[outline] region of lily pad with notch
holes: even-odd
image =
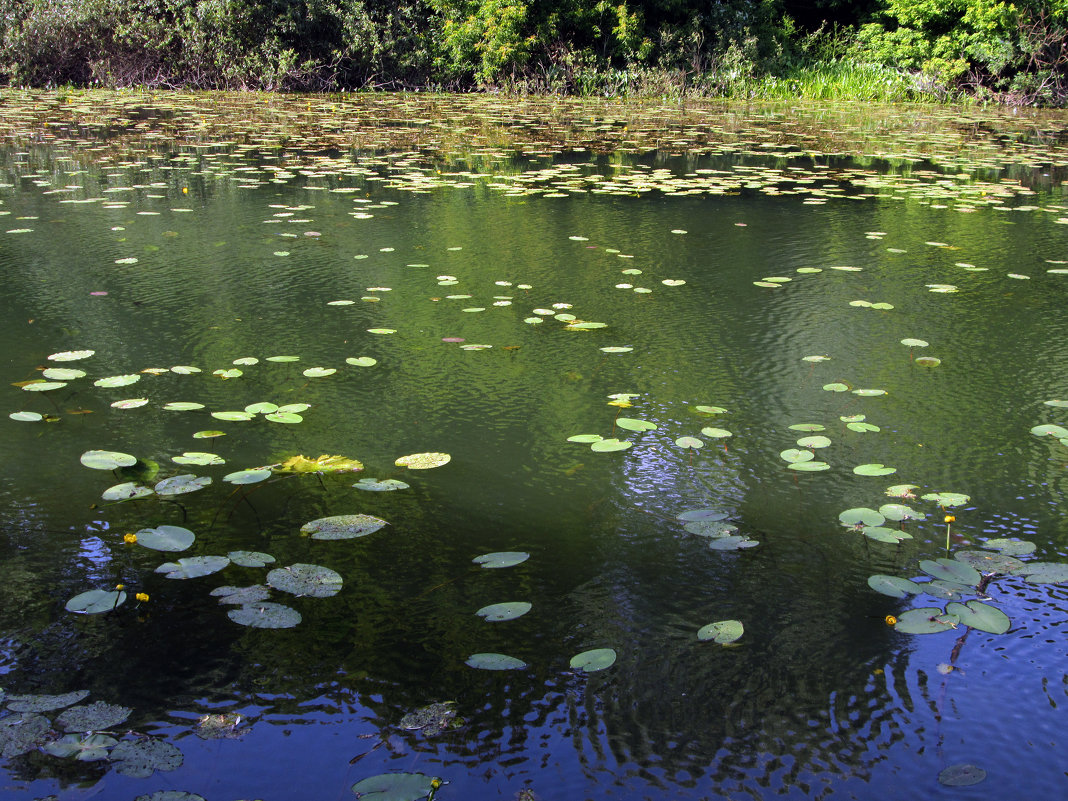
[[[23,713],[36,712],[45,712],[63,708],[77,703],[89,695],[89,690],[80,690],[61,694],[15,695],[11,695],[6,698],[6,707],[13,712]]]
[[[1010,618],[1003,612],[995,607],[977,600],[971,600],[965,604],[954,602],[947,604],[946,612],[959,618],[960,622],[972,628],[994,634],[1002,634],[1008,631],[1011,626]]]
[[[418,801],[430,795],[441,783],[440,779],[419,773],[388,773],[367,778],[353,784],[351,788],[356,797],[368,801]]]
[[[153,550],[173,552],[182,551],[190,547],[195,540],[195,533],[183,527],[170,525],[161,525],[154,528],[147,528],[136,531],[137,543]]]
[[[243,587],[224,585],[211,590],[210,595],[219,598],[219,603],[226,605],[241,605],[254,604],[267,600],[270,596],[270,588],[265,585],[254,585]]]
[[[504,602],[481,607],[475,614],[487,621],[494,622],[501,622],[515,619],[529,612],[533,605],[528,602]]]
[[[229,552],[228,557],[233,564],[244,567],[255,568],[263,567],[276,562],[276,558],[268,553],[243,550]]]
[[[227,556],[202,556],[181,558],[175,562],[167,562],[156,568],[154,572],[163,574],[167,579],[190,579],[210,575],[223,569],[231,563]]]
[[[530,554],[525,552],[495,552],[485,554],[475,557],[472,561],[484,568],[497,569],[511,567],[523,563],[529,559]]]
[[[870,575],[867,582],[870,587],[881,594],[896,598],[904,598],[910,595],[919,594],[922,590],[922,585],[905,578],[881,574]]]
[[[96,761],[107,759],[109,754],[108,749],[118,744],[118,740],[106,734],[92,733],[88,734],[67,734],[57,740],[43,744],[40,750],[50,755],[62,758],[73,758],[78,761]]]
[[[83,453],[80,458],[81,464],[92,469],[105,470],[113,470],[123,467],[133,466],[138,461],[136,457],[126,453],[102,450],[91,450]]]
[[[698,639],[704,641],[711,641],[725,645],[735,642],[743,636],[744,627],[740,620],[725,620],[710,623],[700,628],[697,634]]]
[[[483,652],[473,654],[464,661],[471,668],[496,671],[522,669],[527,667],[527,663],[516,658],[500,653]]]
[[[255,628],[264,628],[275,629],[296,627],[302,620],[300,613],[290,607],[280,604],[264,601],[248,603],[228,611],[227,616],[236,623]]]
[[[157,495],[165,496],[185,494],[200,490],[212,483],[211,477],[205,476],[198,476],[191,474],[182,474],[158,482],[153,489]]]
[[[944,632],[952,629],[959,623],[959,619],[954,615],[948,615],[939,607],[924,607],[909,610],[898,616],[894,626],[895,630],[907,634],[935,634]]]
[[[132,712],[130,708],[100,701],[89,704],[70,707],[58,716],[55,722],[56,726],[66,732],[86,732],[106,730],[120,725],[127,720]]]
[[[366,536],[379,530],[389,523],[384,520],[367,514],[352,514],[332,516],[311,521],[301,526],[300,533],[317,540],[336,540],[357,538]]]
[[[147,778],[157,771],[173,771],[182,765],[184,758],[180,749],[165,740],[145,737],[137,740],[127,740],[120,743],[112,750],[110,758],[118,774],[135,778]]]
[[[616,650],[609,648],[600,648],[585,651],[574,656],[569,660],[569,664],[572,669],[588,673],[604,670],[612,666],[617,658]]]
[[[332,569],[318,565],[303,563],[296,563],[285,567],[273,569],[267,574],[266,581],[268,585],[278,590],[300,596],[325,598],[334,596],[341,590],[343,583],[342,576]]]
[[[121,590],[101,590],[97,589],[84,592],[73,597],[66,602],[65,607],[67,611],[79,614],[97,614],[109,612],[113,610],[124,603],[127,597],[126,593]]]
[[[940,558],[936,560],[921,560],[918,567],[925,573],[936,579],[954,582],[970,586],[977,586],[982,579],[981,574],[971,566],[954,559]]]
[[[402,490],[410,488],[410,485],[402,481],[395,479],[388,479],[364,478],[352,485],[354,488],[365,491],[381,492]]]

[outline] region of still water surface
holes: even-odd
[[[4,796],[127,799],[171,788],[210,799],[344,799],[358,779],[403,770],[443,777],[436,799],[536,799],[891,798],[1063,797],[1068,599],[1064,586],[998,578],[989,595],[1013,622],[1008,633],[900,634],[883,619],[938,598],[894,600],[868,588],[870,574],[919,577],[918,561],[946,555],[945,511],[927,500],[903,501],[927,515],[898,546],[874,541],[838,523],[843,509],[884,505],[892,483],[971,496],[953,512],[951,551],[1001,536],[1035,541],[1037,560],[1068,558],[1068,523],[1061,512],[1068,448],[1029,429],[1068,418],[1043,401],[1068,397],[1068,275],[1051,271],[1068,255],[1057,181],[992,205],[867,191],[841,176],[858,164],[835,160],[823,197],[810,194],[814,157],[556,154],[501,158],[452,186],[421,190],[386,156],[331,153],[333,168],[284,171],[286,152],[158,146],[78,160],[58,145],[4,150],[0,252],[6,409],[58,415],[56,423],[5,421],[0,478],[0,679],[9,693],[92,691],[90,698],[133,708],[125,728],[166,738],[184,752],[182,767],[144,779],[35,752],[5,762]],[[304,617],[295,629],[259,630],[233,624],[210,590],[263,582],[266,569],[232,566],[210,576],[175,582],[152,571],[165,560],[237,550],[266,551],[282,565],[311,562],[340,572],[345,586],[331,599],[272,595]],[[78,463],[91,448],[125,452],[160,463],[160,477],[189,472],[214,478],[207,489],[172,499],[105,504],[100,493],[120,479]],[[221,480],[227,473],[295,456],[345,455],[366,465],[360,474],[291,477],[237,489]],[[723,552],[683,528],[682,511],[719,509],[758,546]],[[93,349],[85,377],[47,394],[20,390],[57,351]],[[374,514],[390,524],[366,538],[319,543],[297,533],[320,516]],[[299,425],[219,421],[208,414],[261,401],[311,404]],[[188,552],[170,555],[123,543],[123,534],[163,523],[189,527],[198,537]],[[66,598],[119,583],[151,597],[93,617],[65,612]],[[559,165],[588,185],[661,170],[659,187],[638,192],[545,191]],[[778,455],[805,435],[789,425],[823,424],[825,472],[797,473]],[[436,735],[396,727],[406,712],[452,700],[463,725]],[[676,193],[663,181],[721,173],[743,179],[727,193]],[[730,618],[744,623],[745,635],[730,648],[696,639],[703,624]],[[241,713],[241,737],[196,737],[201,715]],[[988,771],[979,789],[941,787],[939,771],[964,762]],[[464,662],[478,652],[502,652],[527,663],[518,671],[477,671]],[[613,667],[584,676],[568,660],[592,647],[616,650]],[[515,620],[489,624],[474,611],[504,601],[530,601],[531,612]],[[493,551],[527,551],[530,560],[505,570],[478,569],[472,558]],[[802,172],[801,194],[768,194],[766,168]],[[393,466],[400,455],[448,452],[449,464],[423,472]],[[566,438],[583,433],[631,440],[630,449],[602,454]],[[226,465],[184,468],[171,457],[201,449],[222,455]],[[398,478],[412,485],[401,492],[357,492],[361,477]],[[138,384],[108,390],[90,382],[117,374],[141,374]],[[581,332],[535,308],[608,324]],[[657,425],[639,434],[612,426],[617,414]],[[246,356],[260,359],[232,379],[211,374]],[[862,414],[879,432],[851,432],[840,418]],[[897,468],[882,478],[852,473],[867,462]],[[194,375],[139,373],[178,365],[201,367]],[[163,411],[174,400],[206,404],[203,411]],[[608,405],[614,393],[633,393],[628,409]],[[338,368],[328,377],[304,377],[308,367]],[[114,409],[111,403],[146,397],[140,408]],[[889,180],[889,161],[863,171]],[[911,336],[931,343],[923,351],[899,344]],[[708,425],[732,432],[729,438],[701,436]]]

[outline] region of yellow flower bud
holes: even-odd
[[[137,535],[133,533],[126,533],[123,538],[124,543],[129,544],[135,544],[137,541]]]
[[[955,521],[955,516],[953,515],[946,515],[944,518],[944,522],[948,524],[949,523],[951,523]]]
[[[120,591],[125,589],[125,585],[123,584],[119,584],[115,585],[115,591]]]
[[[135,599],[140,602],[147,602],[150,596],[146,593],[140,592],[135,594]]]
[[[896,617],[892,615],[887,615],[884,619],[887,625],[895,625],[897,621]]]

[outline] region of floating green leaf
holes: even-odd
[[[278,405],[272,402],[255,402],[244,407],[244,411],[252,415],[261,414],[265,415],[277,412],[279,408]]]
[[[728,518],[729,514],[720,510],[710,509],[698,509],[694,510],[687,510],[676,515],[676,519],[687,522],[708,520],[709,521],[721,521]]]
[[[267,479],[273,474],[270,468],[253,468],[232,472],[224,476],[222,480],[231,484],[240,485],[258,483]]]
[[[724,429],[712,427],[703,427],[700,433],[711,438],[727,438],[733,436],[732,432]]]
[[[750,538],[746,535],[732,535],[712,539],[709,544],[710,549],[723,551],[747,549],[758,546],[759,542]]]
[[[954,628],[960,620],[955,616],[944,613],[942,609],[935,607],[924,607],[906,611],[899,616],[894,626],[897,631],[908,634],[931,634],[940,633]]]
[[[696,535],[715,538],[724,537],[731,535],[738,531],[737,527],[721,519],[705,518],[686,522],[683,527],[687,531]]]
[[[876,526],[881,526],[885,521],[885,516],[881,513],[873,509],[865,507],[856,507],[844,511],[839,514],[839,520],[842,525],[849,527]]]
[[[1047,424],[1031,427],[1030,432],[1037,436],[1052,436],[1059,439],[1068,438],[1068,429],[1058,425]]]
[[[63,362],[81,360],[90,357],[95,354],[95,350],[79,350],[75,351],[68,351],[51,354],[46,358],[49,360]]]
[[[921,585],[905,578],[880,574],[869,576],[867,582],[870,587],[881,594],[896,598],[904,598],[910,595],[917,594],[922,591]]]
[[[183,474],[159,481],[153,488],[158,495],[178,495],[193,492],[204,488],[212,483],[212,479],[206,476],[200,477],[190,474]]]
[[[675,440],[675,444],[686,449],[697,449],[703,446],[705,443],[701,440],[695,437],[689,436],[684,436]]]
[[[33,751],[53,737],[52,726],[48,719],[41,715],[32,713],[22,713],[0,718],[0,758],[12,758]]]
[[[204,430],[193,433],[193,438],[212,438],[226,436],[225,432],[216,430]]]
[[[407,455],[399,458],[395,461],[395,465],[406,467],[410,469],[429,469],[439,467],[448,463],[451,459],[451,455],[446,453],[430,452]]]
[[[6,706],[10,711],[19,713],[34,712],[45,712],[63,708],[79,702],[89,695],[89,690],[81,690],[55,695],[44,694],[38,695],[12,695],[7,697]]]
[[[504,602],[485,606],[476,611],[476,615],[488,621],[495,622],[508,621],[519,617],[529,612],[532,606],[529,602]]]
[[[111,611],[124,603],[127,597],[125,592],[120,590],[91,590],[77,595],[67,601],[65,607],[67,611],[82,614],[97,614]]]
[[[365,478],[352,485],[354,488],[366,491],[382,492],[385,491],[395,491],[407,489],[411,486],[403,481],[395,479],[387,479],[379,480],[375,478]]]
[[[787,469],[804,472],[811,472],[824,471],[830,469],[830,465],[822,461],[807,461],[788,464]]]
[[[277,411],[265,415],[263,418],[271,422],[285,424],[297,424],[304,421],[301,415],[294,413]]]
[[[284,605],[265,601],[244,604],[227,612],[229,618],[238,624],[256,628],[292,628],[301,622],[302,618],[298,611]]]
[[[520,552],[494,552],[475,557],[472,561],[480,565],[484,568],[504,568],[514,566],[526,561],[530,557],[530,553]]]
[[[1068,582],[1068,564],[1062,563],[1040,562],[1026,563],[1026,568],[1015,571],[1022,575],[1026,575],[1026,580],[1030,583],[1035,584]]]
[[[171,458],[174,462],[184,465],[196,465],[203,466],[224,464],[226,460],[216,454],[208,452],[184,452],[182,455]]]
[[[880,463],[861,464],[853,468],[853,472],[858,475],[869,476],[883,476],[895,473],[897,468],[887,467]]]
[[[487,670],[503,670],[522,669],[528,666],[523,661],[507,655],[498,653],[475,653],[468,657],[465,663],[472,668]]]
[[[112,470],[122,467],[136,464],[137,458],[129,454],[119,452],[99,450],[91,450],[83,453],[80,458],[81,464],[92,469],[105,470]]]
[[[1036,550],[1036,546],[1034,542],[1023,540],[1017,540],[1005,538],[988,539],[981,547],[1000,551],[1003,555],[1010,556],[1015,556],[1026,555],[1032,553]]]
[[[910,519],[922,520],[926,518],[926,514],[915,510],[903,504],[885,504],[879,507],[879,513],[883,515],[886,519],[893,521],[902,521]]]
[[[94,386],[106,388],[113,388],[125,386],[138,382],[142,376],[136,374],[121,375],[111,376],[99,379],[93,382]]]
[[[651,422],[634,418],[620,417],[615,420],[615,424],[621,428],[633,431],[640,431],[655,430],[659,427]]]
[[[859,433],[872,432],[878,432],[881,430],[878,426],[865,422],[849,422],[846,427],[851,430]]]
[[[379,530],[389,524],[384,520],[367,514],[351,514],[327,517],[308,522],[301,527],[300,533],[304,535],[310,535],[312,539],[321,540],[336,540],[356,538],[366,536]]]
[[[826,429],[824,425],[812,423],[802,423],[800,424],[793,424],[788,427],[790,430],[813,432],[822,431]]]
[[[898,530],[880,526],[865,527],[862,531],[863,535],[868,538],[873,540],[892,544],[896,544],[902,540],[913,538],[908,533]]]
[[[928,347],[929,343],[925,340],[913,338],[906,338],[901,340],[901,344],[911,348],[914,347]]]
[[[48,368],[42,371],[42,376],[51,381],[71,381],[85,376],[86,372],[82,370],[70,368]]]
[[[984,574],[1006,574],[1019,573],[1027,568],[1028,564],[1004,553],[991,553],[987,551],[969,550],[960,550],[953,553],[954,558],[969,565]]]
[[[708,624],[699,629],[697,636],[699,640],[706,641],[710,640],[720,644],[729,644],[743,636],[744,630],[743,624],[737,620],[725,620]]]
[[[244,411],[220,411],[211,413],[212,417],[220,420],[232,422],[246,422],[254,419],[254,415]]]
[[[440,779],[419,773],[387,773],[365,779],[352,785],[351,789],[357,797],[369,801],[417,801],[431,794],[440,783]]]
[[[240,566],[254,568],[263,567],[276,561],[275,557],[269,554],[261,552],[239,550],[230,552],[228,556],[232,563]]]
[[[108,758],[108,749],[117,744],[118,740],[106,734],[91,734],[87,735],[73,734],[68,734],[58,740],[43,744],[40,750],[53,756],[64,758],[72,757],[79,761],[97,761]]]
[[[63,712],[55,721],[57,727],[67,732],[83,732],[98,731],[113,728],[125,722],[133,710],[123,706],[98,701],[90,704],[70,707]]]
[[[970,500],[970,496],[958,493],[948,492],[935,492],[925,494],[921,496],[923,500],[933,501],[943,508],[960,506],[965,504]]]
[[[942,770],[938,776],[939,783],[945,786],[958,787],[975,785],[983,781],[986,777],[986,771],[975,765],[962,763],[950,766]]]
[[[790,463],[796,463],[807,462],[813,460],[815,456],[811,450],[791,449],[787,449],[780,452],[780,457],[784,460]]]
[[[935,560],[922,560],[919,564],[919,569],[936,579],[951,581],[970,586],[976,586],[981,580],[981,574],[970,566],[958,560],[943,558]]]
[[[38,422],[44,420],[43,415],[36,412],[20,411],[18,412],[10,413],[9,418],[16,421],[29,422]]]
[[[617,656],[616,652],[610,648],[600,648],[585,651],[576,655],[570,659],[569,664],[572,669],[589,673],[606,669],[615,663]]]
[[[153,550],[171,552],[181,551],[190,547],[195,540],[195,534],[186,528],[170,525],[162,525],[157,527],[142,529],[136,532],[137,543]]]
[[[832,442],[828,437],[820,435],[815,435],[797,439],[796,444],[804,448],[818,449],[828,447]]]
[[[1002,634],[1008,631],[1011,625],[1010,619],[1001,610],[977,600],[972,600],[964,604],[953,602],[948,604],[946,610],[947,614],[956,615],[962,623],[972,628],[994,634]]]
[[[243,587],[224,585],[211,590],[210,595],[219,598],[219,603],[229,605],[247,605],[256,604],[270,597],[270,588],[265,585],[254,585]]]
[[[229,565],[230,561],[228,557],[222,556],[200,556],[182,558],[174,562],[165,563],[156,568],[154,572],[164,574],[167,579],[187,579],[205,576],[219,571]]]
[[[377,360],[371,357],[362,356],[364,357],[352,357],[344,359],[346,363],[354,366],[363,367],[370,367],[377,364]]]
[[[155,493],[152,489],[137,484],[133,482],[125,482],[108,488],[102,494],[102,499],[106,501],[117,502],[148,497]]]
[[[605,438],[596,441],[591,444],[591,450],[598,452],[611,452],[624,450],[632,447],[633,443],[625,440],[620,440],[616,438]]]
[[[826,391],[837,392],[845,392],[849,390],[849,388],[846,384],[839,382],[833,382],[824,385],[822,388]]]
[[[183,764],[183,754],[176,746],[162,739],[144,738],[138,740],[119,743],[111,752],[111,761],[117,773],[134,778],[145,778],[157,771],[173,771]]]
[[[305,369],[302,374],[306,377],[311,378],[317,378],[330,376],[337,372],[336,368],[331,368],[316,367]]]
[[[205,408],[204,404],[193,402],[169,402],[162,407],[163,410],[170,411],[191,411]]]
[[[694,407],[695,411],[704,414],[709,414],[709,415],[726,413],[728,410],[722,407],[705,405],[699,405]]]
[[[276,589],[296,595],[324,598],[336,595],[342,588],[343,580],[340,574],[329,568],[313,564],[297,563],[289,566],[272,570],[267,574],[266,581],[268,585]]]

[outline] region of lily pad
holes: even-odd
[[[242,550],[229,552],[228,557],[232,563],[244,567],[255,568],[262,567],[276,562],[275,557],[267,553]]]
[[[244,407],[244,411],[250,414],[261,414],[266,415],[277,412],[279,408],[278,405],[272,402],[257,402]]]
[[[77,595],[67,601],[65,607],[67,611],[82,614],[97,614],[111,611],[124,603],[127,597],[126,592],[119,590],[91,590]]]
[[[952,602],[947,605],[946,612],[959,617],[960,622],[972,628],[994,634],[1003,634],[1009,630],[1011,622],[1007,615],[995,607],[977,600],[972,600],[964,604]]]
[[[581,434],[579,435],[573,435],[567,438],[567,441],[578,443],[589,444],[600,441],[605,438],[598,434]]]
[[[130,385],[139,381],[141,377],[138,373],[122,375],[111,376],[99,379],[93,382],[95,387],[112,388]]]
[[[92,469],[105,470],[114,470],[121,467],[127,467],[136,464],[137,458],[129,454],[119,452],[100,450],[91,450],[83,453],[80,458],[81,464]]]
[[[970,500],[970,496],[961,493],[945,492],[935,492],[922,495],[922,499],[936,502],[941,507],[946,508],[960,506],[965,504]]]
[[[230,564],[229,558],[224,556],[199,556],[182,558],[174,562],[165,563],[156,568],[154,572],[164,574],[167,579],[187,579],[201,577],[220,571]]]
[[[1016,540],[1005,538],[997,538],[986,541],[981,547],[1000,551],[1004,556],[1017,556],[1026,555],[1032,553],[1036,550],[1036,543],[1024,540]]]
[[[651,422],[632,418],[620,417],[615,420],[615,424],[621,428],[633,431],[639,431],[655,430],[659,427]]]
[[[526,561],[530,557],[530,553],[520,552],[494,552],[475,557],[472,561],[484,568],[504,568],[514,566]]]
[[[849,527],[872,526],[879,526],[886,521],[882,513],[870,508],[864,507],[857,507],[843,511],[839,515],[839,520],[842,525]]]
[[[387,773],[364,779],[352,785],[351,790],[359,798],[369,801],[417,801],[429,795],[441,783],[440,779],[419,773]]]
[[[217,454],[206,452],[185,452],[182,454],[171,459],[175,462],[184,465],[195,465],[204,466],[224,464],[226,460]]]
[[[625,450],[633,446],[632,442],[615,438],[605,438],[591,443],[591,450],[598,452],[612,452]]]
[[[304,535],[310,535],[312,539],[321,540],[335,540],[356,538],[366,536],[388,525],[387,521],[370,515],[362,514],[350,514],[317,519],[303,525],[299,532]]]
[[[616,652],[610,648],[600,648],[585,651],[574,656],[570,659],[569,664],[572,669],[589,673],[606,669],[615,663],[617,656]]]
[[[972,550],[960,550],[953,553],[954,558],[969,565],[984,574],[1006,574],[1019,573],[1027,568],[1028,564],[1004,553],[991,553],[986,551]]]
[[[86,372],[82,370],[70,368],[48,368],[42,371],[42,376],[51,381],[71,381],[85,376]]]
[[[22,713],[0,718],[0,758],[10,758],[22,755],[34,750],[46,742],[53,736],[51,723],[42,715],[34,713]]]
[[[711,623],[704,626],[698,631],[697,636],[699,640],[706,641],[710,640],[720,644],[729,644],[739,639],[744,634],[744,626],[739,620],[725,620]]]
[[[381,480],[374,478],[363,478],[358,481],[353,487],[360,490],[378,492],[403,490],[410,488],[410,485],[402,481],[395,479],[385,479]]]
[[[896,598],[904,598],[910,595],[917,594],[922,591],[921,585],[905,578],[880,574],[869,576],[867,582],[870,587],[881,594]]]
[[[117,744],[118,740],[108,735],[95,733],[90,735],[68,734],[55,741],[43,744],[40,749],[48,754],[62,758],[73,758],[79,761],[96,761],[108,758],[108,749]]]
[[[301,622],[302,618],[299,612],[285,605],[265,601],[246,604],[228,611],[228,617],[236,623],[255,628],[292,628]]]
[[[377,364],[377,360],[371,357],[365,357],[346,358],[345,362],[351,365],[361,367],[370,367]]]
[[[136,797],[133,801],[206,801],[203,796],[192,792],[172,790],[158,791]]]
[[[694,510],[687,510],[676,515],[676,519],[687,522],[707,520],[714,521],[719,521],[727,519],[730,515],[726,512],[713,509],[698,509]]]
[[[879,512],[887,519],[893,521],[902,521],[910,519],[922,520],[926,518],[926,514],[915,510],[903,504],[885,504],[879,507]]]
[[[36,412],[24,411],[20,411],[18,412],[10,413],[9,418],[16,421],[27,422],[38,422],[43,420],[44,418],[42,414]]]
[[[177,495],[189,493],[202,489],[212,483],[212,479],[206,476],[200,477],[190,474],[183,474],[159,481],[153,488],[158,495]]]
[[[876,541],[895,544],[905,539],[912,539],[911,535],[903,531],[886,527],[878,526],[866,527],[862,530],[863,535],[868,538]]]
[[[733,436],[732,432],[724,429],[712,427],[705,427],[700,430],[702,435],[712,438],[727,438]]]
[[[697,412],[704,414],[722,414],[727,412],[727,409],[722,407],[706,405],[698,405],[694,407]]]
[[[789,463],[799,463],[811,461],[816,457],[813,451],[804,449],[787,449],[779,453],[781,458]]]
[[[959,621],[956,616],[945,614],[942,609],[935,607],[924,607],[906,611],[899,616],[894,626],[897,631],[908,634],[935,634],[950,630],[956,626]]]
[[[57,726],[67,732],[85,732],[105,730],[121,725],[132,714],[132,709],[118,705],[98,701],[90,704],[71,707],[65,710],[55,721]]]
[[[818,449],[828,447],[832,442],[828,437],[820,435],[814,435],[801,438],[796,441],[798,445],[804,448]]]
[[[901,344],[911,348],[914,347],[928,347],[929,343],[925,340],[914,338],[907,338],[900,340]]]
[[[976,588],[952,581],[937,579],[919,584],[922,593],[948,601],[958,601],[968,596],[976,595]]]
[[[479,609],[475,614],[490,622],[498,622],[511,620],[519,617],[529,612],[532,606],[529,602],[504,602],[486,606]]]
[[[315,368],[311,368],[305,369],[302,374],[306,377],[311,378],[318,378],[330,376],[337,372],[336,368],[313,367]]]
[[[102,499],[106,501],[117,502],[148,497],[155,493],[152,489],[137,484],[133,482],[126,482],[107,488],[102,494]]]
[[[758,546],[759,542],[750,538],[746,535],[731,535],[711,539],[709,545],[710,549],[723,551],[738,550],[750,548]]]
[[[143,778],[150,776],[157,771],[173,771],[183,764],[183,754],[176,746],[164,740],[148,738],[132,741],[122,741],[111,751],[111,761],[117,773],[130,777]]]
[[[219,604],[237,605],[253,605],[265,600],[270,597],[270,588],[265,585],[252,585],[245,587],[240,587],[225,585],[213,589],[209,594],[219,598]]]
[[[188,411],[199,410],[205,408],[204,404],[193,402],[169,402],[162,407],[163,410],[170,411]]]
[[[211,412],[211,416],[222,421],[237,422],[246,422],[254,419],[254,415],[242,410],[243,411],[223,411]]]
[[[527,664],[521,660],[515,658],[504,654],[487,652],[471,654],[464,663],[473,668],[485,670],[504,670],[521,669],[527,667]]]
[[[880,427],[866,422],[850,422],[845,426],[851,430],[860,433],[865,433],[869,432],[876,433],[880,431]]]
[[[1030,432],[1037,436],[1052,436],[1059,439],[1068,438],[1068,429],[1058,425],[1047,424],[1031,427]]]
[[[184,550],[190,547],[195,540],[195,533],[183,527],[168,525],[162,525],[155,528],[145,528],[136,532],[137,543],[151,549],[159,551],[175,552]]]
[[[705,443],[701,440],[695,437],[689,436],[684,436],[675,440],[675,444],[686,449],[697,449],[702,447]]]
[[[272,470],[268,468],[253,468],[232,472],[224,476],[222,480],[229,483],[237,485],[242,485],[258,483],[272,477]]]
[[[217,430],[204,430],[195,432],[192,436],[197,439],[206,438],[212,438],[226,436],[225,432]]]
[[[439,467],[448,463],[451,459],[451,455],[446,453],[431,452],[407,455],[399,458],[394,462],[398,466],[407,467],[410,469],[429,469]]]
[[[853,472],[858,475],[869,476],[883,476],[895,473],[896,468],[886,466],[880,463],[861,464],[853,468]]]
[[[938,776],[939,783],[946,786],[957,787],[976,785],[986,779],[986,770],[974,765],[962,763],[950,766],[942,770]]]
[[[79,702],[89,695],[89,690],[80,690],[62,694],[20,695],[7,696],[6,705],[10,711],[21,713],[50,711],[63,708]]]
[[[831,465],[823,461],[813,460],[814,461],[797,462],[788,464],[787,469],[804,472],[813,472],[829,470]]]
[[[1068,582],[1068,564],[1047,562],[1034,562],[1026,564],[1026,568],[1016,571],[1022,575],[1026,575],[1026,581],[1033,584],[1054,583],[1061,583]]]
[[[297,424],[303,422],[303,417],[297,413],[276,411],[265,415],[264,417],[267,421],[282,424]]]
[[[738,527],[722,520],[706,519],[687,521],[684,525],[685,530],[696,535],[701,536],[716,538],[729,536],[738,531]]]
[[[267,574],[266,581],[268,585],[276,589],[299,596],[319,597],[321,598],[334,596],[341,590],[343,582],[341,575],[332,569],[318,565],[302,563],[297,563],[289,566],[272,570]]]
[[[91,357],[95,354],[95,350],[78,350],[74,351],[68,351],[51,354],[47,358],[48,360],[64,362],[80,360]]]
[[[940,558],[936,560],[922,560],[919,564],[919,569],[936,579],[951,581],[971,586],[977,585],[982,579],[981,574],[969,565],[954,559]]]
[[[822,388],[826,391],[837,392],[845,392],[849,390],[849,388],[846,384],[839,382],[833,382],[824,385]]]

